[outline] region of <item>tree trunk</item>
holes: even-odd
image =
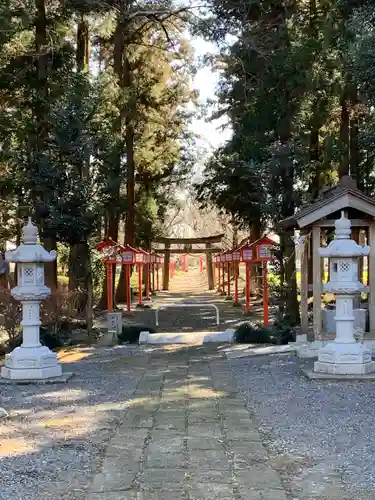
[[[84,234],[81,242],[70,244],[69,263],[69,290],[74,290],[80,293],[75,304],[78,314],[85,316],[89,340],[91,340],[92,328],[92,307],[93,297],[91,254],[88,242]],[[77,72],[86,74],[89,70],[89,26],[83,14],[77,26],[76,42],[77,40],[76,58]],[[82,182],[89,177],[90,162],[89,158],[84,158],[77,163],[77,175]]]
[[[69,261],[69,290],[73,291],[74,290],[82,293],[82,296],[77,300],[76,307],[79,314],[86,314],[86,310],[87,300],[91,301],[88,295],[92,290],[92,277],[91,256],[91,252],[87,241],[84,241],[70,246]]]
[[[340,157],[339,174],[340,179],[345,176],[349,175],[350,171],[349,166],[349,118],[348,101],[348,97],[347,86],[345,86],[341,98],[340,102],[341,110],[340,133],[340,149],[341,153]]]
[[[108,231],[106,236],[108,236],[117,242],[118,238],[119,219],[119,215],[118,210],[112,210],[110,214],[108,214]],[[97,306],[98,309],[102,310],[106,309],[107,305],[107,268],[105,271],[105,275],[103,283],[102,294],[99,302]],[[115,297],[115,285],[116,269],[116,265],[113,265],[113,271],[112,269],[113,279],[113,297]]]
[[[41,174],[39,170],[41,161],[43,155],[47,154],[47,150],[46,141],[48,141],[49,129],[49,103],[48,67],[47,50],[47,24],[45,0],[36,0],[35,37],[36,64],[38,87],[38,91],[36,95],[34,108],[36,124],[36,132],[34,158],[34,169],[37,171],[32,170],[30,175],[38,177]],[[49,251],[56,250],[57,246],[56,239],[49,234],[48,237],[44,237],[45,222],[45,218],[49,211],[50,196],[48,190],[41,190],[40,186],[36,185],[34,179],[31,180],[32,190],[31,194],[37,215],[36,221],[41,227],[42,236],[45,248]],[[55,261],[46,264],[45,269],[45,279],[46,285],[50,287],[53,292],[57,287],[57,263]]]
[[[280,233],[280,243],[282,251],[282,261],[283,276],[284,280],[281,284],[284,297],[284,306],[281,311],[284,318],[291,324],[297,324],[299,321],[299,306],[297,298],[296,270],[295,259],[295,247],[293,239],[294,230],[287,230]],[[295,207],[294,194],[294,168],[293,164],[290,160],[290,147],[288,143],[290,140],[290,124],[286,121],[285,127],[280,134],[280,141],[282,146],[279,150],[279,159],[281,167],[282,177],[281,175],[282,191],[281,216],[284,219],[294,214]]]
[[[57,276],[57,260],[53,260],[55,261],[45,263],[45,285],[51,288],[52,292],[57,290],[58,281]],[[57,244],[55,238],[44,238],[44,241],[43,241],[45,249],[49,251],[53,250],[56,251],[57,249]]]
[[[310,183],[309,190],[310,191],[312,200],[316,200],[318,198],[320,191],[322,182],[321,175],[321,167],[319,155],[319,127],[317,124],[313,124],[310,133],[309,158],[313,171],[313,176]]]
[[[105,214],[105,226],[106,232],[105,236],[112,238],[117,243],[120,218],[119,206],[120,196],[120,190],[122,177],[121,173],[122,153],[118,153],[116,164],[110,175],[111,176],[109,189],[110,193],[110,201]],[[114,35],[113,58],[113,66],[118,79],[119,85],[123,88],[123,62],[125,46],[125,29],[126,25],[118,18]],[[124,109],[119,109],[119,118],[113,124],[114,130],[114,134],[121,136],[123,132],[122,128],[124,113]],[[106,309],[107,287],[107,270],[103,284],[102,295],[98,305],[98,309]],[[113,296],[115,299],[115,288],[116,264],[113,267]]]
[[[133,80],[132,75],[132,69],[128,58],[125,53],[125,46],[126,24],[123,23],[117,27],[119,31],[117,35],[118,43],[118,49],[116,53],[115,66],[121,88],[128,89],[130,97],[126,109],[121,110],[121,114],[125,120],[125,138],[126,160],[126,183],[127,205],[127,210],[125,218],[125,227],[124,244],[135,247],[135,229],[136,209],[135,186],[135,176],[136,170],[135,166],[134,143],[135,132],[134,127],[134,102],[131,96]],[[122,267],[116,293],[116,301],[121,302],[125,302],[125,279],[124,268]],[[143,273],[143,279],[146,280],[146,273]],[[120,61],[119,54],[121,50],[122,56]]]
[[[296,267],[295,266],[295,245],[293,239],[294,232],[293,230],[285,232],[283,236],[284,256],[284,266],[286,289],[284,318],[288,321],[289,324],[294,325],[298,324],[300,319],[299,314],[299,305],[297,299]]]
[[[87,21],[82,13],[82,15],[77,27],[76,45],[77,44],[76,54],[76,58],[77,72],[81,72],[86,73],[89,71],[89,26]]]
[[[260,285],[261,267],[257,264],[254,265],[250,264],[252,272],[251,271],[250,285],[251,293],[258,297],[260,294],[261,289]],[[250,243],[254,242],[260,238],[262,234],[262,229],[260,221],[260,217],[252,224],[250,232]]]
[[[322,182],[321,175],[320,149],[319,146],[319,134],[321,125],[320,120],[321,120],[320,99],[319,94],[314,95],[313,103],[312,116],[310,130],[309,153],[309,161],[312,168],[313,175],[310,181],[309,191],[311,194],[311,199],[316,200],[319,195]],[[318,36],[318,30],[317,25],[318,21],[316,0],[310,0],[309,5],[310,12],[309,25],[309,37],[315,40]],[[315,86],[313,83],[312,90],[315,94]]]
[[[297,298],[296,268],[295,261],[295,245],[293,240],[294,230],[284,231],[280,234],[280,243],[282,251],[282,275],[283,281],[281,282],[284,296],[284,306],[281,311],[283,316],[292,325],[299,323],[299,306]],[[293,189],[294,178],[293,171],[293,166],[285,155],[285,161],[283,172],[283,187],[282,218],[290,217],[294,212],[295,202],[294,204]]]
[[[352,178],[356,180],[357,186],[360,179],[359,171],[360,167],[360,153],[358,137],[359,135],[359,127],[358,104],[358,95],[357,86],[353,82],[350,87],[350,100],[351,104],[350,123],[349,121],[350,129],[349,133],[350,155],[350,174]]]

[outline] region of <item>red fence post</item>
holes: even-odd
[[[127,311],[130,312],[131,308],[131,294],[130,287],[131,289],[130,278],[130,266],[129,264],[125,264],[125,279],[126,295]]]
[[[239,268],[239,264],[240,263],[236,262],[234,264],[235,290],[235,295],[234,300],[237,304],[238,300],[238,286]]]
[[[268,294],[268,275],[267,262],[264,262],[263,267],[263,307],[264,321],[264,325],[267,326],[269,325],[269,321]]]
[[[228,298],[230,295],[230,271],[231,263],[229,262],[227,262],[227,277],[228,281],[227,286]]]
[[[142,276],[143,266],[140,262],[138,265],[138,289],[139,287],[138,294],[138,304],[141,305],[142,305],[142,294],[143,292],[142,287],[143,289]]]
[[[250,282],[251,278],[250,263],[248,262],[246,262],[246,286],[245,290],[246,298],[246,313],[249,313],[250,311]]]
[[[113,309],[113,265],[114,264],[111,263],[107,264],[107,311],[112,313]]]

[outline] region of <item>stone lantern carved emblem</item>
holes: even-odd
[[[27,225],[23,228],[22,237],[22,243],[14,251],[6,252],[6,261],[16,263],[18,267],[17,273],[18,283],[11,291],[12,296],[22,303],[23,316],[21,324],[23,332],[23,343],[6,356],[5,365],[1,371],[1,377],[6,379],[21,380],[43,379],[62,376],[62,370],[57,361],[57,355],[48,348],[40,344],[40,301],[46,298],[51,294],[51,290],[44,284],[44,263],[56,260],[56,251],[47,252],[38,242],[38,230],[29,217]]]
[[[353,304],[355,296],[358,292],[365,292],[369,290],[358,280],[359,258],[370,254],[370,247],[358,245],[355,241],[350,238],[351,232],[351,221],[345,218],[343,211],[341,217],[335,223],[335,239],[325,248],[318,249],[320,256],[329,258],[330,274],[330,281],[323,286],[323,291],[336,294],[336,314],[334,319],[336,327],[336,337],[334,341],[319,350],[318,360],[314,365],[314,372],[348,375],[365,374],[375,371],[375,364],[371,357],[371,351],[362,344],[357,342],[354,337],[354,321]]]

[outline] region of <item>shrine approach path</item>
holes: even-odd
[[[159,311],[159,325],[156,329],[155,320],[155,312],[147,309],[139,311],[129,318],[133,322],[154,328],[159,333],[204,332],[223,331],[229,328],[234,328],[244,321],[243,310],[232,306],[233,301],[227,301],[214,290],[209,292],[208,287],[206,272],[200,273],[198,269],[191,269],[187,272],[178,272],[170,281],[169,291],[159,292],[153,301],[155,307],[169,305],[167,309]],[[211,307],[207,307],[207,304],[213,304],[218,307],[220,316],[220,324],[216,326],[216,311]],[[194,304],[196,307],[177,307],[182,304]]]

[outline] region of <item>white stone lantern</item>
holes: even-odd
[[[6,379],[19,380],[47,379],[62,376],[62,370],[57,360],[57,355],[47,347],[40,344],[40,301],[46,298],[51,294],[51,290],[44,283],[44,263],[54,261],[56,257],[56,251],[47,252],[38,242],[38,230],[30,219],[23,229],[22,244],[13,251],[6,252],[5,256],[6,260],[17,264],[18,285],[11,290],[11,295],[22,303],[23,317],[21,322],[23,339],[22,345],[13,350],[10,354],[6,355],[5,364],[1,371],[1,377]]]
[[[336,327],[336,336],[335,340],[319,350],[318,360],[314,365],[314,371],[320,373],[347,375],[361,375],[375,371],[375,364],[371,357],[371,351],[362,344],[357,342],[354,337],[354,322],[353,303],[356,293],[369,290],[358,279],[358,262],[360,257],[369,255],[371,247],[358,245],[354,240],[350,239],[351,229],[351,221],[345,218],[342,211],[341,218],[335,222],[335,229],[336,237],[327,247],[318,249],[320,256],[329,258],[330,272],[330,281],[323,286],[323,291],[336,294],[336,314],[334,319]]]

